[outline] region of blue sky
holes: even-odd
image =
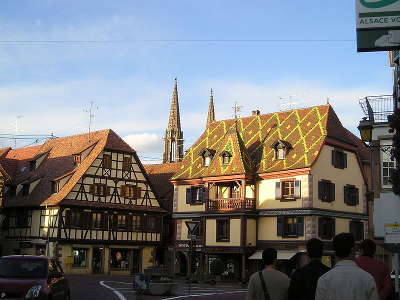
[[[0,41],[117,41],[110,43],[0,43],[0,106],[0,133],[13,133],[16,116],[20,115],[20,134],[53,134],[61,136],[87,131],[88,118],[84,111],[92,99],[98,107],[93,124],[94,129],[112,128],[135,147],[141,156],[161,158],[162,136],[166,126],[174,76],[178,78],[183,129],[187,148],[193,143],[204,127],[210,87],[215,90],[216,114],[218,119],[231,118],[233,102],[237,101],[243,108],[242,116],[257,108],[266,113],[282,109],[282,102],[295,101],[297,106],[324,104],[328,96],[343,123],[353,131],[362,115],[357,100],[363,96],[391,93],[392,72],[385,52],[356,53],[354,5],[352,0],[318,1],[269,0],[245,2],[232,0],[196,1],[139,1],[129,0],[107,1],[1,0],[0,5]],[[287,41],[228,41],[210,42],[192,40],[282,40]],[[144,40],[191,40],[178,42],[142,41]],[[295,42],[289,40],[328,40],[324,42],[313,41]],[[0,145],[13,144],[12,141],[0,140]],[[24,141],[21,146],[33,141]]]

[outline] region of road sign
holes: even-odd
[[[187,227],[188,231],[188,237],[191,238],[196,238],[199,234],[199,221],[186,221],[185,223]]]
[[[394,244],[400,244],[400,224],[395,223],[393,224],[385,224],[385,243]]]

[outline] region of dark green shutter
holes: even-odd
[[[192,190],[191,188],[187,188],[186,191],[186,204],[192,204]]]
[[[323,181],[318,181],[318,199],[322,200],[323,202],[324,200],[324,188],[325,182]]]
[[[355,205],[359,204],[359,189],[354,187],[354,195],[355,203],[354,203]]]
[[[294,198],[296,199],[300,199],[301,197],[301,182],[300,180],[296,180],[294,183]]]
[[[279,216],[278,218],[277,216],[277,236],[279,236],[283,237],[284,233],[284,218],[283,216]]]
[[[304,234],[304,217],[297,217],[297,232],[298,236],[303,236]]]
[[[343,191],[344,203],[349,204],[349,195],[348,190],[349,192],[348,186],[344,186]]]
[[[203,187],[198,188],[200,189],[199,192],[199,197],[198,202],[203,203],[204,201],[204,197],[205,199],[204,195],[205,191],[204,192],[205,188]]]
[[[282,198],[281,182],[276,182],[275,187],[275,199],[277,200],[281,200]]]
[[[333,150],[331,151],[332,155],[332,165],[335,167],[337,167],[337,151],[335,150]]]
[[[347,168],[347,153],[343,153],[343,168]]]
[[[331,182],[329,182],[327,186],[328,190],[327,188],[327,198],[329,202],[331,202],[335,201],[335,184]]]

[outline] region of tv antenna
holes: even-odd
[[[239,106],[236,104],[238,104],[235,100],[234,105],[233,107],[232,107],[234,111],[234,118],[237,119],[238,117],[238,112],[239,114],[242,110],[243,106]]]
[[[14,148],[18,147],[17,146],[17,137],[20,132],[22,132],[22,129],[21,129],[19,120],[23,118],[23,116],[21,115],[17,115],[15,121],[11,124],[13,125],[15,130],[14,141]]]
[[[88,109],[84,109],[83,111],[89,115],[89,121],[88,130],[89,136],[91,132],[91,128],[94,117],[95,117],[94,110],[98,111],[98,106],[94,106],[94,101],[90,101],[90,105]]]
[[[289,110],[295,109],[296,107],[299,108],[300,106],[300,104],[304,104],[308,102],[304,101],[296,101],[297,94],[293,94],[292,95],[284,96],[280,96],[278,97],[281,102],[282,100],[282,103],[280,105],[279,103],[280,111]]]

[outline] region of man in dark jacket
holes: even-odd
[[[307,253],[311,261],[305,266],[295,271],[292,277],[288,293],[288,300],[314,300],[318,280],[322,275],[330,270],[327,266],[322,263],[321,260],[323,252],[323,244],[321,240],[314,238],[307,241]]]

